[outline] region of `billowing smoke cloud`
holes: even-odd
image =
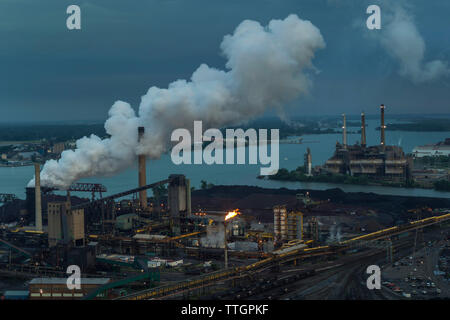
[[[392,13],[387,15],[387,22],[385,26],[382,21],[381,38],[381,43],[388,53],[398,61],[400,65],[399,75],[410,79],[415,83],[420,83],[432,81],[450,75],[450,70],[446,62],[439,60],[435,60],[426,62],[424,57],[426,48],[424,40],[417,29],[412,16],[405,7],[397,3],[392,9]]]
[[[103,140],[94,135],[77,140],[76,150],[65,150],[58,161],[51,160],[46,163],[41,173],[41,184],[48,186],[66,188],[73,182],[81,178],[96,175],[111,175],[131,165],[138,154],[145,154],[153,158],[157,158],[168,149],[171,132],[178,128],[192,129],[194,120],[202,120],[204,128],[220,128],[231,124],[236,125],[262,114],[269,108],[279,109],[286,103],[308,92],[311,85],[307,70],[314,70],[312,60],[317,50],[325,47],[325,43],[319,30],[311,22],[302,20],[296,15],[289,15],[285,20],[273,20],[265,27],[254,21],[245,20],[236,29],[232,35],[225,36],[221,44],[221,50],[226,59],[226,71],[216,69],[203,64],[192,74],[190,81],[178,80],[170,84],[167,89],[151,87],[142,98],[137,116],[129,103],[117,101],[109,111],[109,117],[105,124],[106,131],[111,137]],[[138,143],[137,126],[145,126],[145,137]],[[28,184],[34,186],[34,179]]]

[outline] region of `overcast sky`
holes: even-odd
[[[389,113],[450,113],[450,79],[446,65],[450,62],[450,0],[409,1],[410,5],[404,7],[407,17],[406,24],[398,23],[400,32],[405,31],[407,39],[424,45],[424,56],[417,62],[399,56],[416,49],[408,43],[398,50],[392,48],[398,44],[396,29],[390,33],[387,23],[393,19],[395,9],[392,5],[403,1],[316,0],[73,0],[0,0],[0,122],[34,121],[87,120],[101,121],[106,119],[108,110],[116,100],[128,101],[136,110],[142,97],[151,86],[165,87],[176,79],[189,79],[193,71],[202,63],[224,70],[225,60],[220,51],[220,44],[224,35],[231,34],[239,23],[246,19],[256,20],[265,25],[272,19],[283,19],[291,13],[297,14],[301,19],[310,20],[320,31],[326,43],[326,48],[318,52],[313,62],[317,72],[310,75],[314,85],[309,94],[286,107],[288,115],[320,115],[361,112],[376,113],[379,103],[387,104]],[[369,31],[366,26],[366,8],[371,4],[379,4],[382,11],[382,29]],[[66,9],[72,3],[81,7],[82,29],[69,31],[66,27]],[[403,28],[414,28],[411,38]],[[442,72],[435,72],[438,64]],[[426,64],[437,59],[435,64]]]

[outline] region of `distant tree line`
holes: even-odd
[[[105,137],[107,135],[103,124],[83,124],[47,125],[19,125],[5,124],[0,126],[0,141],[28,141],[45,139],[49,141],[60,142],[80,138],[84,136],[90,136],[91,134],[95,134],[101,137]]]
[[[353,184],[366,185],[370,182],[368,177],[364,176],[354,176],[338,174],[323,174],[311,176],[306,175],[306,171],[304,166],[301,166],[296,169],[291,171],[284,168],[279,169],[277,173],[274,175],[269,176],[269,179],[274,180],[292,181],[307,182],[321,182],[336,183]]]
[[[355,176],[340,174],[333,174],[329,173],[310,176],[306,175],[306,170],[304,166],[301,166],[296,169],[291,171],[284,168],[279,169],[277,174],[269,176],[269,179],[274,180],[288,181],[311,182],[339,183],[342,184],[367,185],[371,184],[375,185],[379,185],[395,187],[407,187],[405,188],[420,187],[414,181],[398,182],[393,182],[378,180],[374,180],[367,176],[363,175],[359,176]]]
[[[445,131],[450,131],[450,119],[422,119],[418,120],[414,120],[410,123],[397,123],[391,124],[390,122],[387,126],[387,130],[396,131],[408,131],[429,132],[436,131],[440,132]],[[381,129],[378,126],[377,130]]]

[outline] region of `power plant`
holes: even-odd
[[[366,146],[365,114],[361,113],[361,142],[353,145],[347,145],[346,120],[343,114],[343,139],[342,143],[336,143],[336,149],[332,157],[325,162],[324,170],[334,174],[342,174],[354,176],[366,176],[374,180],[384,180],[402,182],[408,181],[410,176],[410,162],[400,146],[386,146],[385,133],[386,126],[384,117],[385,107],[382,103],[380,107],[380,113],[381,117],[380,124],[380,145]]]

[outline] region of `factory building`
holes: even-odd
[[[411,162],[405,155],[401,147],[397,146],[387,146],[385,142],[385,133],[384,112],[385,106],[381,105],[380,145],[366,147],[365,124],[365,117],[363,112],[361,119],[361,144],[356,144],[351,146],[347,145],[345,115],[343,121],[343,141],[341,145],[338,141],[334,155],[325,163],[324,170],[329,173],[350,175],[355,176],[367,176],[374,180],[387,180],[401,182],[409,181]]]
[[[84,209],[71,210],[70,202],[66,201],[67,202],[49,202],[47,211],[48,213],[48,228],[49,246],[51,247],[55,246],[59,243],[70,244],[74,246],[83,246],[85,237],[84,226]]]
[[[286,205],[279,205],[273,207],[274,219],[274,238],[276,243],[279,243],[297,239],[299,240],[303,240],[303,214],[301,211],[293,209],[294,210],[289,210]]]
[[[188,232],[186,223],[187,219],[191,216],[191,196],[190,181],[186,179],[184,175],[178,175],[174,174],[169,177],[168,197],[168,201],[170,221],[172,232],[175,235]]]
[[[443,141],[436,144],[431,144],[422,146],[418,146],[413,149],[412,153],[414,157],[418,158],[425,157],[446,156],[450,156],[450,138],[448,138]]]

